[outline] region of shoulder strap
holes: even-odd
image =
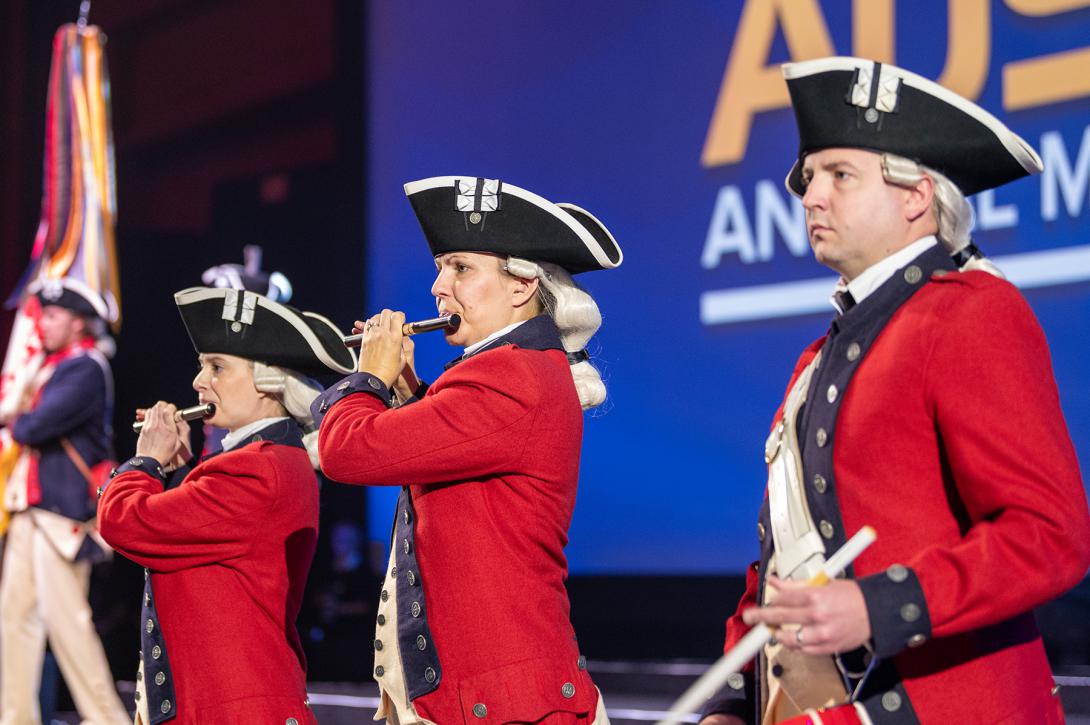
[[[60,437],[61,444],[69,458],[76,467],[85,478],[91,486],[95,486],[97,484],[90,469],[75,447],[67,437]]]

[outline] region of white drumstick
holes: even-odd
[[[743,636],[735,646],[708,669],[673,705],[667,715],[658,725],[680,725],[686,716],[696,711],[711,697],[721,689],[731,675],[738,672],[757,655],[773,634],[773,630],[763,623],[759,623]],[[826,561],[820,572],[808,581],[809,586],[822,586],[840,574],[868,547],[876,540],[876,532],[871,526],[864,526],[839,550]]]

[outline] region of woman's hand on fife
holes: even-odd
[[[174,417],[177,410],[175,406],[162,400],[142,412],[144,424],[137,442],[136,451],[137,456],[153,458],[162,465],[168,465],[174,460],[181,446],[178,428]]]
[[[357,371],[369,373],[379,378],[387,387],[391,387],[401,374],[406,365],[403,326],[405,319],[404,313],[384,309],[380,314],[372,316],[366,322],[356,321],[354,329],[363,333],[361,352]]]
[[[173,458],[168,464],[173,468],[177,468],[186,464],[193,459],[193,455],[191,439],[191,426],[189,421],[178,419],[175,423],[178,439],[178,447]]]
[[[395,384],[395,389],[400,401],[404,401],[415,395],[421,384],[415,372],[414,365],[414,343],[411,337],[403,337],[402,342],[405,364]]]

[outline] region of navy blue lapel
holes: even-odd
[[[467,356],[457,358],[448,363],[444,368],[446,370],[467,359],[487,350],[491,350],[506,345],[515,345],[521,348],[535,350],[547,350],[551,349],[564,350],[559,331],[551,316],[544,314],[534,317]]]
[[[237,450],[251,443],[265,440],[273,443],[305,449],[305,445],[303,442],[301,429],[295,420],[288,418],[272,423],[254,432],[234,446],[231,450]],[[205,456],[200,460],[203,462],[224,452],[220,449]]]

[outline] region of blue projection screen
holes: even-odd
[[[1023,288],[1050,341],[1062,402],[1086,477],[1090,443],[1090,7],[1049,11],[1049,3],[862,0],[855,1],[556,0],[522,3],[487,0],[473,3],[370,3],[368,28],[368,309],[401,308],[413,319],[433,316],[433,264],[401,187],[404,182],[435,175],[485,176],[520,185],[555,201],[570,201],[588,209],[611,229],[626,254],[619,270],[583,274],[579,280],[596,296],[606,321],[590,347],[608,385],[610,401],[586,419],[580,490],[567,553],[573,573],[727,573],[741,571],[757,554],[755,524],[765,482],[763,443],[799,351],[827,328],[834,275],[811,259],[801,206],[782,186],[797,147],[794,123],[778,64],[830,54],[862,55],[896,63],[948,85],[992,111],[1040,151],[1046,173],[974,198],[977,243]],[[417,338],[418,370],[429,380],[457,353],[436,335]],[[372,491],[370,531],[379,540],[388,530],[396,490]]]

